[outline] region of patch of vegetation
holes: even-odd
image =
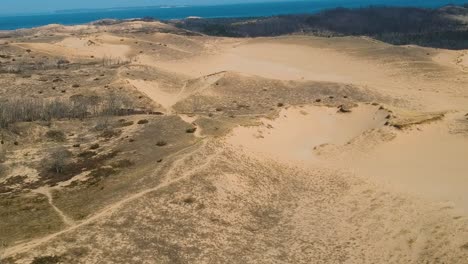
[[[143,120],[140,120],[136,123],[140,125],[142,124],[146,124],[150,122],[146,119],[141,119]]]
[[[108,129],[110,128],[106,129],[98,136],[109,139],[111,138],[120,136],[122,133],[122,131],[118,129]]]
[[[63,223],[56,213],[50,206],[45,196],[41,195],[2,194],[2,199],[0,199],[0,213],[2,221],[0,221],[0,242],[7,246],[11,245],[16,241],[23,240],[45,235],[51,232],[57,231],[63,227]],[[0,261],[3,264],[3,258]]]
[[[195,133],[197,129],[196,127],[190,127],[192,128],[188,128],[186,129],[186,133]]]
[[[187,204],[192,204],[196,201],[195,198],[190,196],[191,197],[187,197],[183,199],[183,202]]]
[[[50,130],[46,132],[45,136],[49,139],[53,141],[62,142],[66,141],[66,136],[64,132],[59,130]]]
[[[130,167],[134,165],[134,162],[128,159],[123,159],[121,160],[116,161],[112,163],[111,162],[111,166],[115,168],[125,168]]]
[[[97,155],[98,154],[94,151],[86,150],[88,151],[84,151],[78,154],[78,157],[83,158],[90,158]]]
[[[160,147],[168,145],[167,144],[167,142],[163,140],[160,140],[155,144]]]
[[[120,119],[122,120],[119,120],[119,123],[115,126],[120,127],[125,127],[133,125],[135,123],[132,121],[128,121],[124,119]]]
[[[94,170],[90,173],[90,176],[95,177],[106,177],[110,175],[115,174],[117,171],[113,168],[110,166],[103,166],[105,167],[101,167]]]
[[[61,262],[61,257],[57,256],[53,255],[55,256],[47,256],[35,257],[31,263],[32,264],[56,264]]]
[[[85,170],[93,170],[100,167],[107,161],[115,157],[118,153],[118,151],[113,151],[109,153],[98,155],[93,151],[85,151],[77,155],[79,160],[73,161],[71,159],[71,155],[69,156],[61,155],[57,154],[53,160],[52,158],[52,163],[48,158],[44,161],[52,164],[45,167],[40,173],[41,180],[47,183],[52,186],[59,182],[66,181],[81,173]]]
[[[98,143],[95,143],[91,145],[90,148],[91,150],[95,150],[101,147],[100,146]]]

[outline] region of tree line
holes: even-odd
[[[84,119],[88,117],[124,115],[130,113],[133,106],[132,100],[123,95],[112,92],[103,97],[95,96],[76,95],[66,99],[62,98],[54,98],[50,99],[38,98],[11,98],[0,101],[0,128],[6,128],[10,125],[17,122],[48,121],[55,119],[74,118]]]
[[[307,34],[323,36],[369,36],[393,44],[415,44],[423,46],[453,49],[468,49],[468,25],[459,20],[453,18],[453,16],[468,16],[468,5],[463,6],[449,6],[438,9],[417,8],[409,7],[396,7],[374,6],[353,9],[345,8],[337,8],[320,12],[316,14],[298,15],[286,15],[261,18],[225,18],[203,19],[186,19],[170,23],[178,27],[210,35],[236,37],[252,37],[275,36],[289,34]]]

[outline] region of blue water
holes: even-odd
[[[157,7],[114,9],[95,10],[68,12],[59,12],[48,14],[32,15],[10,16],[0,16],[0,30],[8,30],[22,28],[30,28],[50,24],[57,24],[70,25],[87,23],[106,18],[121,19],[151,17],[164,20],[185,18],[189,16],[195,16],[207,18],[220,17],[251,17],[268,16],[282,14],[294,14],[315,13],[322,10],[337,7],[361,7],[371,5],[412,6],[423,7],[437,7],[452,3],[460,4],[468,2],[468,0],[450,0],[448,1],[438,0],[363,0],[359,1],[355,0],[307,0],[309,1],[265,3],[257,3],[211,6],[197,6],[165,8]]]

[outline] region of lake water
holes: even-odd
[[[453,0],[449,1],[435,0],[366,0],[357,1],[351,0],[307,0],[309,1],[265,3],[255,3],[228,5],[206,6],[152,7],[129,8],[73,11],[44,14],[13,16],[0,16],[0,30],[7,30],[23,28],[29,28],[52,24],[60,24],[67,25],[82,24],[106,18],[121,19],[151,17],[164,20],[185,18],[191,16],[195,16],[207,18],[220,17],[250,17],[269,16],[281,14],[292,14],[315,13],[325,9],[337,7],[359,7],[373,5],[409,6],[428,7],[438,7],[450,3],[462,4],[468,0]]]

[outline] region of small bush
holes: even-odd
[[[59,130],[48,130],[45,135],[48,139],[59,142],[64,142],[66,140],[66,136],[64,132]]]
[[[163,140],[161,140],[157,142],[156,145],[160,147],[168,145],[167,144],[167,142]]]
[[[43,256],[39,257],[35,257],[31,263],[32,264],[56,264],[61,262],[61,258],[58,256]]]
[[[97,155],[97,153],[93,151],[91,151],[87,150],[89,151],[84,151],[78,154],[78,157],[86,159],[90,158]]]
[[[351,109],[346,106],[341,105],[341,106],[338,107],[338,112],[343,113],[350,113],[351,111]]]
[[[196,127],[191,127],[193,128],[188,128],[186,129],[186,133],[195,133],[197,129]]]
[[[134,162],[128,159],[121,159],[123,160],[119,160],[112,163],[111,166],[117,168],[126,168],[134,165]]]
[[[146,119],[141,119],[143,120],[140,120],[136,123],[141,125],[142,124],[146,124],[150,122]]]
[[[105,129],[100,135],[100,137],[106,138],[108,139],[119,136],[122,134],[122,131],[117,129]]]
[[[90,175],[93,177],[106,177],[116,173],[117,171],[113,168],[108,166],[104,166],[96,169],[92,171],[91,171]]]
[[[96,144],[92,144],[90,147],[91,150],[95,150],[101,147],[100,146],[98,143],[94,143]]]
[[[125,121],[119,122],[120,123],[116,126],[121,127],[125,127],[133,125],[135,123],[132,121],[127,121],[123,120]]]
[[[191,204],[195,202],[196,201],[195,198],[191,197],[187,197],[183,199],[183,202],[187,204]]]

